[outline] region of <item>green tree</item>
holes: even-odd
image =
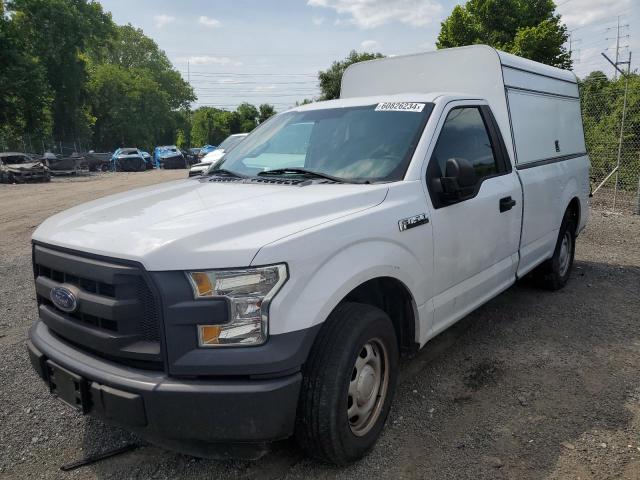
[[[104,48],[97,50],[95,54],[96,61],[103,63],[108,63],[120,66],[131,71],[143,71],[152,78],[169,97],[170,106],[174,109],[187,108],[195,98],[193,89],[174,68],[164,51],[160,50],[155,41],[145,35],[142,30],[128,24],[123,26],[116,26],[114,35],[107,43]]]
[[[384,57],[379,53],[359,53],[353,50],[343,61],[334,61],[330,67],[324,71],[320,71],[318,75],[320,86],[322,94],[320,100],[327,100],[339,98],[342,76],[347,67],[355,63]]]
[[[150,148],[154,145],[177,143],[178,130],[182,132],[181,141],[184,147],[189,145],[190,128],[187,110],[191,101],[196,99],[192,88],[173,67],[166,55],[153,40],[145,36],[142,30],[129,25],[115,26],[113,35],[105,45],[91,50],[89,68],[91,91],[91,112],[95,116],[94,143],[96,147],[110,149],[126,140],[128,145]],[[117,97],[100,98],[101,92],[113,92],[119,92]],[[132,111],[130,115],[114,113]],[[116,143],[109,145],[115,138],[121,139]],[[118,117],[117,126],[112,120]],[[153,98],[154,105],[148,102]]]
[[[239,131],[237,132],[235,131],[231,133],[242,133],[249,132],[254,129],[257,125],[259,116],[259,111],[255,106],[248,103],[244,102],[237,107],[236,111],[239,116]]]
[[[555,5],[553,0],[469,0],[466,4],[455,6],[450,16],[441,23],[441,29],[436,44],[437,48],[448,48],[476,44],[487,44],[499,49],[537,61],[562,68],[571,68],[572,64],[569,53],[564,46],[568,38],[567,28],[561,21],[560,16],[555,14]]]
[[[269,104],[261,104],[259,107],[259,115],[258,119],[259,123],[261,123],[265,121],[272,116],[276,114],[276,112],[274,106]]]
[[[201,146],[207,144],[217,145],[223,141],[226,137],[232,133],[229,125],[233,115],[231,112],[211,107],[200,107],[193,112],[192,119],[192,124],[191,137],[193,145]]]
[[[96,148],[111,150],[118,146],[142,147],[149,149],[159,143],[173,143],[175,139],[175,124],[168,96],[153,79],[146,75],[144,71],[130,70],[118,65],[104,64],[94,67],[88,87],[92,97],[91,110],[95,116],[94,135],[94,144]],[[162,136],[168,129],[171,133],[170,137]]]
[[[85,0],[11,0],[6,3],[7,11],[11,13],[11,20],[20,34],[30,56],[43,66],[52,95],[51,112],[53,123],[52,129],[54,137],[61,140],[86,139],[90,136],[90,129],[93,118],[87,107],[88,96],[87,85],[88,75],[86,65],[86,53],[90,47],[105,42],[113,32],[113,23],[109,14],[105,13],[99,3]]]
[[[0,148],[16,148],[23,140],[23,134],[27,132],[34,137],[28,139],[38,144],[48,138],[51,132],[51,113],[50,108],[52,99],[46,76],[46,70],[35,57],[29,54],[28,49],[14,23],[0,13],[0,83]]]

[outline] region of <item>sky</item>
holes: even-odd
[[[198,98],[193,107],[209,105],[230,109],[245,101],[255,104],[270,103],[280,112],[301,100],[319,95],[317,72],[326,69],[333,61],[343,59],[351,50],[379,52],[389,56],[434,50],[441,22],[458,2],[454,0],[137,0],[101,0],[104,9],[111,12],[114,20],[120,24],[131,23],[157,42],[175,66],[193,86]],[[618,17],[620,21],[620,46],[620,60],[626,60],[629,51],[633,51],[632,68],[640,65],[640,0],[556,0],[558,11],[571,33],[571,44],[576,75],[583,77],[593,70],[602,70],[612,77],[614,70],[602,56],[602,51],[614,59]]]

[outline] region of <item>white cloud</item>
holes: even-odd
[[[380,45],[378,41],[374,40],[366,40],[361,43],[362,48],[366,50],[369,50],[380,49]]]
[[[158,15],[154,16],[155,26],[158,28],[163,28],[163,27],[172,23],[176,20],[174,16],[163,14]]]
[[[206,27],[211,28],[217,28],[221,26],[222,25],[220,21],[214,18],[209,17],[205,16],[200,16],[198,20],[198,23]]]
[[[241,66],[244,64],[242,62],[236,61],[228,57],[217,57],[205,55],[198,56],[193,56],[183,59],[185,61],[189,61],[190,64],[195,65],[209,65],[232,66]]]
[[[325,17],[321,17],[315,16],[312,19],[312,23],[317,26],[318,26],[322,25],[325,21]]]
[[[346,23],[354,24],[363,29],[375,28],[394,21],[417,27],[426,25],[439,18],[443,7],[435,0],[307,0],[308,5],[314,7],[323,7],[335,10],[338,14],[347,16]],[[340,19],[333,23],[338,25],[345,23]]]
[[[558,8],[558,12],[562,15],[562,19],[570,29],[590,25],[599,21],[612,18],[616,15],[632,5],[632,0],[582,0],[578,1],[573,1],[562,4]]]

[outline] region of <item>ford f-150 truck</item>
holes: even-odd
[[[121,425],[156,444],[201,456],[258,457],[272,441],[294,436],[309,455],[341,465],[361,458],[373,447],[385,424],[397,384],[399,355],[425,346],[430,339],[531,272],[547,289],[561,289],[570,277],[576,237],[588,220],[589,161],[585,148],[577,81],[572,73],[506,54],[483,45],[355,63],[343,75],[340,99],[301,106],[275,116],[258,127],[205,176],[148,187],[96,200],[53,216],[40,225],[33,235],[33,258],[39,318],[30,329],[28,347],[33,365],[52,393],[81,411]]]

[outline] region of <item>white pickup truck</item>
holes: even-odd
[[[589,182],[577,81],[572,73],[506,54],[483,45],[358,63],[345,71],[340,99],[301,106],[280,114],[258,127],[208,175],[126,192],[81,205],[47,219],[33,234],[33,256],[39,318],[30,330],[28,346],[33,366],[54,394],[81,411],[120,424],[157,444],[201,456],[259,457],[271,442],[294,435],[307,453],[321,460],[342,465],[360,458],[373,447],[384,426],[396,388],[399,355],[423,347],[434,336],[535,269],[542,286],[561,289],[570,277],[576,237],[587,221]]]

